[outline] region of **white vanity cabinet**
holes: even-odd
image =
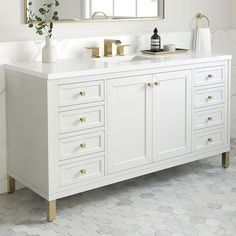
[[[145,61],[107,64],[104,62],[72,60],[59,61],[56,65],[48,65],[24,63],[5,66],[6,71],[7,143],[7,164],[9,193],[14,191],[14,180],[19,181],[47,200],[48,204],[48,221],[55,220],[56,204],[56,199],[64,197],[175,166],[223,153],[223,167],[228,167],[229,163],[230,139],[230,74],[231,56],[213,54],[208,57],[200,57],[192,52],[181,56],[151,58]]]
[[[108,80],[107,83],[107,146],[109,146],[107,154],[108,158],[108,173],[112,173],[148,164],[152,162],[152,142],[153,100],[153,92],[152,88],[153,84],[153,75],[143,75],[141,76],[134,76]]]
[[[183,70],[185,71],[170,72],[155,74],[154,77],[154,85],[156,82],[156,86],[153,92],[153,156],[155,161],[159,161],[185,154],[191,153],[192,144],[191,140],[192,132],[191,124],[192,100],[192,70]]]

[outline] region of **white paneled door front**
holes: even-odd
[[[108,169],[109,173],[112,173],[128,169],[150,163],[152,162],[152,95],[153,91],[152,86],[152,75],[141,75],[143,76],[128,77],[111,80],[107,82],[107,123],[107,131],[108,135],[107,140],[109,149],[108,150]]]
[[[191,71],[180,71],[176,72],[172,72],[156,74],[154,76],[153,104],[153,150],[154,160],[158,161],[185,154],[191,152],[191,106],[192,102],[191,93]]]

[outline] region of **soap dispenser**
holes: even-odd
[[[158,31],[156,27],[154,30],[154,34],[151,38],[151,51],[153,52],[157,52],[161,51],[161,38],[158,34]]]

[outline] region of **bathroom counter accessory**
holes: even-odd
[[[222,154],[222,166],[226,169],[229,165],[230,137],[230,101],[231,55],[212,54],[204,57],[198,56],[193,52],[189,52],[171,57],[150,55],[129,57],[129,61],[112,62],[96,60],[63,60],[51,65],[39,63],[21,63],[5,65],[6,85],[7,141],[7,160],[8,192],[15,192],[15,179],[47,200],[48,222],[56,219],[56,200],[65,197],[176,166],[216,155]]]
[[[164,51],[162,48],[160,51],[156,52],[154,52],[150,50],[142,50],[140,51],[144,54],[155,55],[160,55],[171,54],[184,53],[190,51],[187,49],[176,48],[176,50],[174,51]]]

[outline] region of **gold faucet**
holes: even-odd
[[[105,39],[104,42],[104,56],[107,57],[111,57],[112,55],[112,44],[114,43],[116,45],[120,45],[121,43],[121,41],[119,40]]]

